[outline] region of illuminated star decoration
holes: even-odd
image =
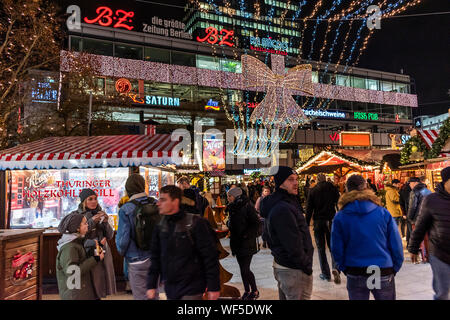
[[[308,117],[304,114],[301,108],[292,97],[293,94],[300,91],[313,96],[312,73],[312,68],[310,64],[298,65],[288,70],[287,75],[280,75],[276,74],[262,62],[256,58],[248,55],[242,55],[241,59],[242,63],[243,86],[245,90],[257,89],[266,91],[266,95],[262,101],[254,110],[250,118],[251,123],[259,121],[266,126],[272,126],[275,128],[297,128],[299,123],[303,123],[308,121]]]

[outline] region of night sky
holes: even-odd
[[[401,69],[414,80],[420,107],[413,111],[415,115],[439,114],[446,113],[450,107],[450,52],[450,14],[429,16],[393,18],[382,20],[381,30],[376,30],[370,41],[367,49],[362,56],[358,66],[366,68],[396,73],[400,73]],[[184,7],[188,0],[149,0],[149,2],[165,3],[165,5],[149,4],[152,9],[151,15],[158,15],[162,17],[182,19],[185,11],[181,8],[166,6],[173,5]],[[422,0],[421,4],[413,8],[409,8],[400,15],[420,14],[435,12],[450,12],[450,0]],[[139,2],[144,2],[144,0],[135,0]],[[212,1],[216,3],[221,3],[221,1]]]

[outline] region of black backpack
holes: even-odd
[[[135,223],[135,242],[138,248],[142,250],[146,251],[150,250],[152,237],[155,226],[159,223],[161,218],[154,198],[149,197],[144,201],[140,202],[136,200],[129,201],[136,206],[134,213]]]

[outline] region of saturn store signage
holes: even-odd
[[[145,103],[146,105],[163,106],[180,106],[180,98],[176,98],[161,96],[154,96],[149,95],[145,96]]]
[[[342,146],[355,147],[370,147],[372,144],[371,137],[371,133],[365,132],[341,132],[340,137],[340,145]]]

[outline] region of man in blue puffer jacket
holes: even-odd
[[[353,175],[347,181],[346,186],[347,192],[340,197],[338,204],[339,211],[334,218],[331,236],[331,250],[338,269],[347,275],[347,288],[350,300],[368,300],[371,291],[376,300],[395,300],[396,296],[394,276],[401,268],[404,259],[402,241],[396,224],[389,212],[383,207],[381,201],[372,190],[367,188],[367,183],[361,175]]]

